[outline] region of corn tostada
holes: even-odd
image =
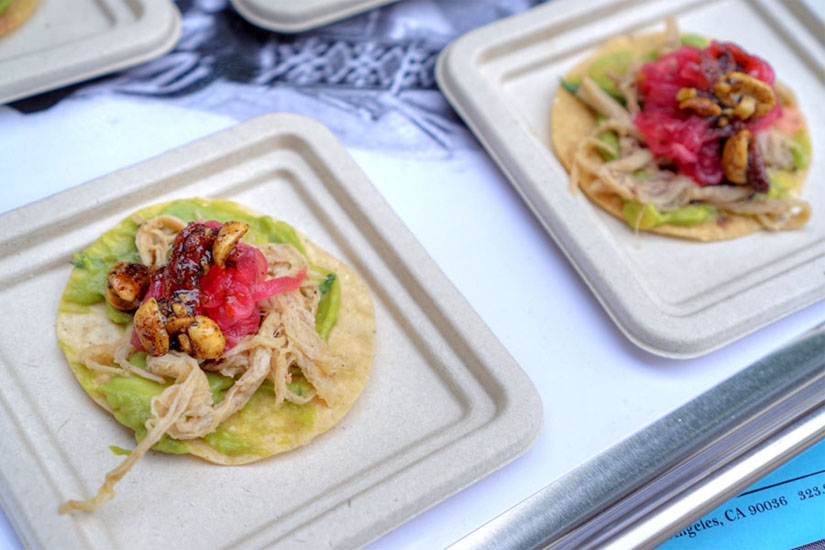
[[[593,203],[637,229],[694,240],[709,241],[735,238],[763,229],[773,230],[794,229],[804,226],[811,214],[810,204],[799,198],[810,162],[811,144],[805,121],[793,92],[776,79],[772,66],[733,43],[714,41],[695,34],[681,34],[672,19],[664,33],[622,36],[610,40],[563,78],[552,107],[552,141],[556,154],[571,176],[571,190],[581,189]]]
[[[0,36],[4,35],[20,25],[29,17],[40,0],[0,0]]]
[[[57,318],[57,337],[78,382],[92,399],[135,433],[138,444],[134,450],[112,449],[127,456],[106,478],[97,495],[85,501],[68,501],[59,511],[92,510],[114,496],[113,486],[149,449],[176,454],[188,453],[218,464],[245,464],[301,446],[332,427],[347,413],[366,384],[374,353],[375,320],[372,302],[365,283],[353,270],[286,224],[224,200],[187,199],[146,207],[109,230],[73,260],[74,266],[63,294]]]

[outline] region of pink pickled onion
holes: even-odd
[[[218,324],[226,339],[226,349],[230,349],[243,337],[256,331],[261,321],[261,312],[257,304],[271,296],[299,288],[306,275],[306,267],[292,277],[267,278],[268,262],[258,248],[242,243],[238,243],[224,268],[214,265],[210,266],[209,271],[201,278],[199,283],[200,305],[196,309],[195,314],[208,316]],[[166,269],[162,268],[152,275],[149,288],[143,300],[163,298]],[[138,350],[144,350],[134,332],[131,341]],[[205,222],[206,227],[220,227],[219,222]]]
[[[227,348],[234,346],[240,338],[256,330],[260,322],[260,313],[258,303],[271,296],[299,288],[306,274],[306,269],[301,270],[295,277],[282,277],[266,280],[267,263],[262,253],[255,247],[240,243],[233,254],[234,264],[230,261],[224,269],[215,265],[211,266],[208,273],[201,278],[200,289],[204,300],[200,308],[202,313],[210,317],[219,325],[227,340]]]

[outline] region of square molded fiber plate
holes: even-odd
[[[175,6],[168,0],[40,0],[31,17],[15,30],[0,39],[0,103],[4,103],[78,82],[128,67],[158,56],[170,50],[176,42],[180,33],[180,15]]]
[[[695,1],[675,0],[671,2],[602,0],[590,2],[558,0],[469,33],[448,46],[439,59],[438,79],[443,91],[583,277],[615,322],[633,342],[652,352],[676,358],[705,354],[825,296],[825,111],[817,107],[825,95],[825,26],[799,3],[752,0]],[[582,194],[570,194],[568,175],[553,153],[551,138],[551,106],[562,76],[594,52],[603,41],[618,34],[662,31],[666,16],[675,16],[681,30],[735,42],[774,65],[779,79],[791,85],[806,116],[813,142],[813,160],[802,197],[812,205],[813,217],[801,230],[760,233],[729,241],[701,243],[636,232],[589,202]]]
[[[301,32],[333,22],[382,5],[390,3],[397,0],[241,0],[231,0],[234,7],[243,17],[258,26],[274,31],[288,33]]]
[[[414,239],[328,130],[314,121],[293,115],[268,115],[0,217],[0,300],[8,313],[0,320],[0,427],[5,435],[0,441],[0,494],[3,506],[24,541],[32,547],[89,548],[175,547],[180,548],[337,548],[363,545],[521,454],[532,444],[540,428],[541,404],[531,382]],[[116,486],[117,497],[94,512],[59,516],[56,507],[68,498],[94,496],[106,472],[121,461],[107,446],[134,447],[133,436],[87,397],[74,377],[55,339],[54,324],[58,303],[71,268],[69,260],[117,222],[145,205],[191,196],[227,198],[287,222],[352,267],[366,280],[376,309],[377,351],[365,391],[340,423],[305,447],[248,465],[231,467],[213,465],[192,457],[150,453]]]

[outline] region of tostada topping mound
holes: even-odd
[[[811,206],[798,198],[810,159],[810,145],[804,120],[789,89],[776,80],[771,65],[732,43],[709,41],[696,35],[681,36],[671,21],[666,34],[616,38],[566,77],[553,105],[553,140],[557,155],[571,174],[571,190],[582,188],[591,200],[635,228],[680,237],[706,241],[733,238],[761,229],[796,229],[807,223]]]

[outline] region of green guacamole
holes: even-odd
[[[673,211],[661,212],[652,204],[643,204],[632,200],[624,202],[622,214],[626,222],[632,227],[644,230],[648,230],[660,225],[667,224],[681,226],[693,226],[715,218],[717,213],[715,208],[709,205],[689,205]]]
[[[99,388],[106,398],[113,411],[115,418],[122,424],[134,430],[137,441],[141,441],[147,434],[145,423],[151,415],[150,404],[152,397],[161,393],[166,387],[152,381],[134,376],[130,377],[114,376]],[[164,435],[153,447],[153,449],[170,453],[183,454],[188,452],[185,444]]]
[[[619,77],[626,74],[633,57],[633,52],[624,50],[615,52],[608,53],[595,60],[588,68],[587,73],[596,83],[602,89],[615,98],[624,99],[623,95],[617,88],[613,77]]]
[[[139,225],[129,217],[104,234],[88,248],[74,257],[72,271],[59,308],[61,312],[84,313],[91,305],[104,301],[105,277],[111,266],[118,261],[140,262],[134,239]],[[264,383],[256,392],[244,408],[236,414],[240,421],[225,423],[204,438],[216,450],[227,455],[250,454],[266,454],[266,449],[255,447],[262,434],[256,433],[253,415],[277,415],[278,424],[293,431],[313,428],[316,410],[310,405],[283,404],[277,411],[271,410],[263,400],[274,403],[271,383]],[[236,219],[250,225],[244,241],[256,246],[269,242],[292,244],[305,255],[305,250],[293,228],[284,222],[276,222],[265,216],[257,217],[242,210],[230,201],[189,199],[153,206],[137,212],[144,220],[160,215],[172,215],[187,221],[200,218],[224,222]],[[82,364],[72,361],[71,366],[83,386],[91,395],[105,398],[119,422],[133,430],[138,441],[146,436],[145,422],[150,416],[151,399],[168,386],[134,376],[128,377],[114,375],[101,385],[94,383],[95,375]],[[340,283],[336,274],[317,266],[312,267],[325,277],[319,286],[322,295],[316,316],[316,331],[325,340],[338,319],[341,294]],[[220,402],[234,382],[231,378],[207,373],[214,404]],[[164,436],[152,449],[172,453],[188,453],[186,442]],[[106,313],[112,322],[125,326],[131,319],[131,315],[107,306]],[[309,390],[310,385],[296,372],[289,389],[299,395]],[[135,353],[129,361],[140,367],[145,367],[145,354]],[[113,452],[121,454],[123,449],[113,448]]]
[[[98,388],[104,396],[112,409],[117,420],[134,431],[137,441],[141,441],[147,434],[145,423],[151,414],[151,399],[162,392],[168,386],[137,377],[112,376],[110,380]],[[256,439],[240,437],[235,430],[220,425],[216,431],[203,437],[211,446],[222,453],[231,456],[241,454],[266,454],[266,450],[257,448],[254,443]],[[288,424],[303,426],[310,428],[314,425],[315,410],[312,406],[287,403],[282,406],[282,414]],[[228,389],[234,384],[233,379],[213,373],[206,373],[214,404],[221,403]],[[153,446],[154,450],[177,454],[184,454],[188,452],[186,443],[164,435],[160,441]],[[263,399],[274,400],[271,382],[262,385],[253,396],[248,406],[237,414],[248,415],[255,409],[256,402]],[[300,394],[308,384],[302,377],[296,377],[296,381],[290,384],[290,390]],[[122,455],[122,450],[115,448],[112,451]]]
[[[587,74],[601,88],[619,102],[623,103],[625,100],[624,96],[617,88],[611,76],[619,76],[623,75],[627,72],[629,65],[632,60],[632,52],[624,50],[606,54],[598,58],[588,67]],[[581,83],[581,78],[578,76],[572,76],[561,80],[561,86],[572,94],[576,94]]]
[[[804,169],[810,166],[811,148],[810,137],[806,129],[802,128],[793,134],[792,138],[794,145],[791,150],[794,161],[794,167],[797,169]]]
[[[710,46],[710,40],[706,37],[701,35],[695,34],[686,34],[681,36],[681,44],[695,47],[699,49],[704,49]]]
[[[11,4],[13,0],[0,0],[0,14],[2,14]]]

